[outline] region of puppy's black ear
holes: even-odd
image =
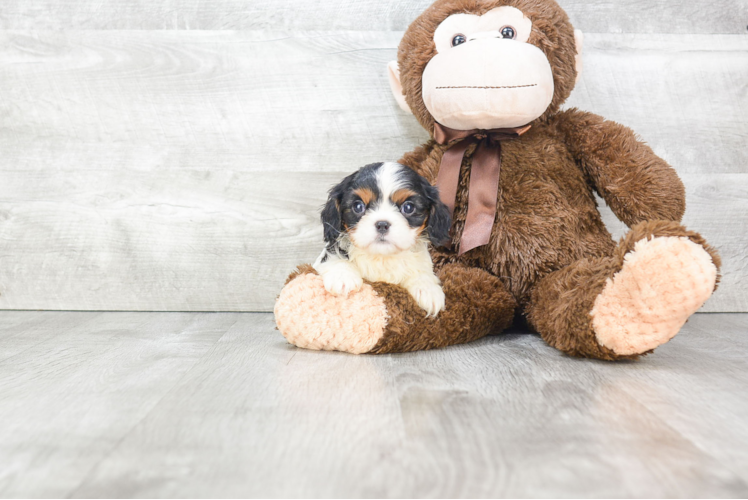
[[[356,173],[354,173],[344,179],[330,190],[328,200],[321,213],[321,219],[323,226],[324,239],[329,248],[334,247],[343,231],[342,210],[342,201],[345,194],[351,186]]]
[[[334,243],[342,232],[342,215],[340,209],[339,201],[331,197],[327,202],[321,213],[321,220],[323,224],[324,241],[329,245]]]
[[[449,243],[451,226],[452,222],[449,208],[441,201],[437,187],[429,185],[426,190],[428,199],[431,204],[428,220],[427,230],[431,243],[435,246],[442,246]]]

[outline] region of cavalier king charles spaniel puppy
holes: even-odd
[[[313,267],[323,277],[325,289],[334,295],[345,295],[360,288],[364,280],[385,282],[402,286],[409,292],[428,316],[435,316],[445,307],[445,297],[438,279],[435,274],[428,248],[430,243],[440,245],[448,241],[451,219],[448,208],[440,201],[438,189],[408,167],[395,163],[374,163],[362,168],[331,189],[328,200],[321,214],[326,246]]]

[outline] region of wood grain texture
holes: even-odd
[[[147,29],[170,30],[243,30],[266,29],[309,30],[403,30],[434,0],[274,0],[270,1],[252,0],[163,0],[156,2],[144,2],[133,0],[111,0],[103,3],[96,0],[4,0],[0,15],[0,29]],[[681,0],[623,0],[611,1],[559,0],[559,4],[566,10],[575,26],[587,32],[608,33],[746,33],[748,6],[743,0],[715,0],[708,2]]]
[[[441,350],[400,355],[361,356],[294,349],[276,331],[270,314],[120,313],[0,313],[0,351],[20,344],[30,346],[0,361],[0,497],[335,497],[423,498],[433,497],[745,497],[748,493],[748,403],[743,396],[748,387],[748,315],[696,315],[673,341],[638,362],[613,363],[569,358],[544,344],[538,336],[515,332]]]
[[[339,178],[367,162],[396,158],[427,138],[413,119],[396,109],[382,68],[394,56],[400,33],[350,31],[302,33],[267,32],[23,31],[0,34],[0,308],[100,310],[269,310],[285,276],[296,264],[314,259],[321,244],[317,213],[327,190]],[[569,103],[630,125],[684,176],[689,192],[688,226],[705,234],[725,256],[725,281],[706,311],[748,311],[748,294],[740,284],[746,279],[748,152],[745,148],[748,108],[748,36],[592,35],[587,38],[585,74]],[[616,228],[609,212],[605,219]]]
[[[105,170],[72,172],[53,177],[42,171],[9,177],[0,194],[0,239],[3,243],[3,260],[0,270],[0,305],[6,309],[112,310],[270,310],[285,278],[297,264],[313,261],[323,247],[318,212],[328,189],[343,174],[295,173],[291,183],[287,173],[252,173],[184,170],[146,172]]]
[[[270,32],[229,33],[213,32],[83,32],[43,33],[5,33],[0,37],[0,127],[1,169],[124,169],[209,168],[254,171],[347,171],[372,160],[395,159],[428,137],[414,119],[399,110],[391,97],[385,73],[386,63],[395,57],[400,34],[383,32],[344,32],[301,34]],[[586,40],[584,75],[568,103],[633,127],[660,155],[683,172],[745,172],[748,157],[745,147],[748,109],[748,36],[590,35]]]
[[[395,159],[426,137],[416,122],[397,113],[385,77],[385,67],[401,36],[390,33],[329,33],[294,34],[274,32],[128,32],[80,31],[42,34],[6,33],[0,37],[0,78],[0,148],[10,156],[3,156],[0,169],[93,170],[129,168],[145,171],[187,168],[250,171],[346,171],[391,154]]]

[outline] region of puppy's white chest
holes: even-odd
[[[384,282],[401,285],[421,275],[433,274],[433,265],[425,244],[418,248],[393,255],[386,255],[370,254],[352,249],[350,256],[351,262],[359,271],[364,279],[374,282]]]

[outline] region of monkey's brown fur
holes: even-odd
[[[719,256],[701,237],[679,225],[685,209],[685,191],[675,171],[626,127],[575,109],[558,111],[574,87],[576,76],[574,31],[564,11],[552,0],[440,0],[425,11],[408,29],[399,48],[398,59],[405,99],[418,120],[433,136],[434,122],[421,98],[421,78],[425,67],[436,53],[433,38],[434,29],[449,15],[462,12],[480,14],[502,5],[515,6],[533,21],[529,42],[543,50],[553,70],[555,88],[552,103],[527,133],[517,139],[503,142],[497,212],[490,243],[459,256],[441,249],[432,253],[446,296],[446,309],[434,320],[427,320],[410,295],[400,287],[378,283],[371,284],[385,302],[389,316],[386,331],[371,353],[411,351],[467,342],[500,331],[511,324],[516,312],[524,315],[530,324],[549,344],[569,354],[611,360],[641,356],[618,354],[597,343],[590,313],[607,280],[622,268],[624,257],[638,240],[660,236],[683,236],[704,247],[719,268]],[[435,183],[445,147],[432,140],[399,160]],[[473,147],[469,147],[463,161],[454,215],[453,242],[459,244],[467,212],[468,187]],[[633,229],[616,245],[603,223],[593,193],[598,192],[617,216]]]

